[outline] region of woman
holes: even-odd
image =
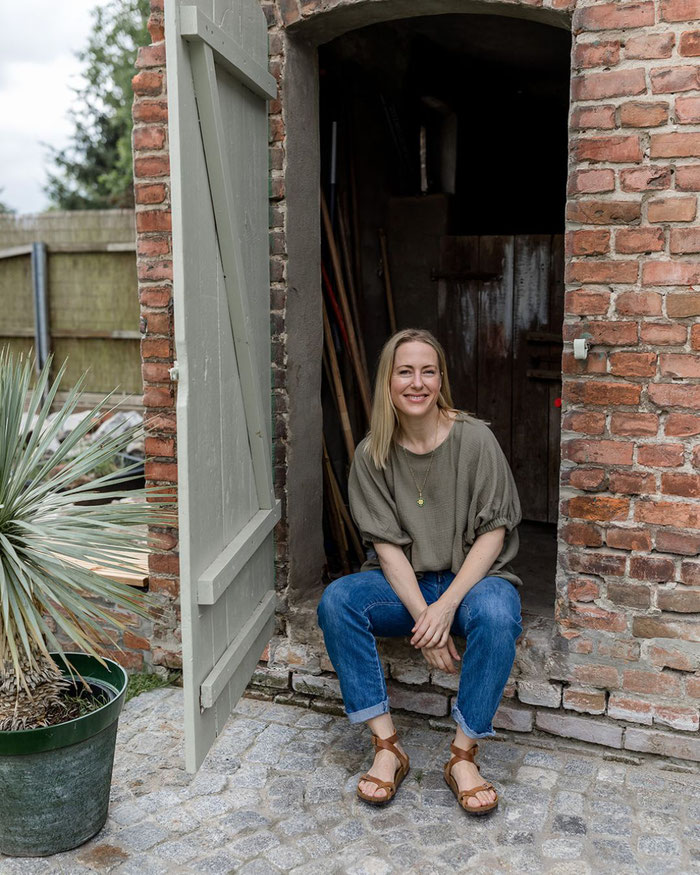
[[[484,423],[453,408],[443,348],[428,331],[411,329],[398,332],[385,345],[379,361],[369,434],[357,447],[349,478],[350,509],[366,545],[372,548],[360,572],[334,581],[325,591],[317,610],[328,653],[338,675],[347,714],[352,723],[368,722],[376,752],[372,768],[359,780],[358,796],[371,804],[383,804],[392,798],[409,769],[409,760],[399,742],[390,714],[385,681],[374,636],[409,636],[432,668],[456,674],[459,657],[451,634],[468,638],[461,668],[459,690],[452,714],[457,726],[444,776],[462,807],[470,814],[483,814],[496,808],[499,799],[493,785],[482,779],[474,760],[477,739],[494,735],[491,720],[499,704],[515,655],[515,642],[521,632],[519,581],[507,565],[518,552],[517,526],[521,517],[517,492],[508,464],[493,434]]]

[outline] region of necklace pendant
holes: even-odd
[[[420,496],[417,500],[417,503],[419,507],[423,507],[424,503],[424,499],[421,497]]]

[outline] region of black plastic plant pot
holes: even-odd
[[[93,657],[80,653],[68,653],[65,657],[96,693],[105,696],[105,704],[88,714],[54,726],[29,730],[0,732],[0,853],[13,856],[46,856],[75,848],[94,836],[104,826],[107,816],[119,713],[123,705],[128,678],[124,669],[114,661],[105,658],[106,667]],[[53,657],[67,677],[71,675],[60,655],[53,653]]]

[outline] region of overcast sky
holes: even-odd
[[[42,211],[48,204],[42,188],[46,181],[46,161],[42,141],[61,148],[66,143],[72,130],[67,118],[67,112],[73,101],[72,87],[80,86],[80,65],[75,56],[76,51],[85,47],[92,21],[90,11],[98,5],[104,5],[104,0],[23,0],[13,3],[8,0],[0,0],[0,200],[21,213]]]

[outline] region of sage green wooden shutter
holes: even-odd
[[[276,82],[267,70],[267,30],[263,13],[256,0],[167,1],[165,13],[172,196],[175,336],[179,379],[177,413],[183,672],[184,676],[186,769],[196,771],[241,695],[273,630],[275,601],[273,528],[281,513],[274,498],[271,466],[267,100],[276,96]]]

